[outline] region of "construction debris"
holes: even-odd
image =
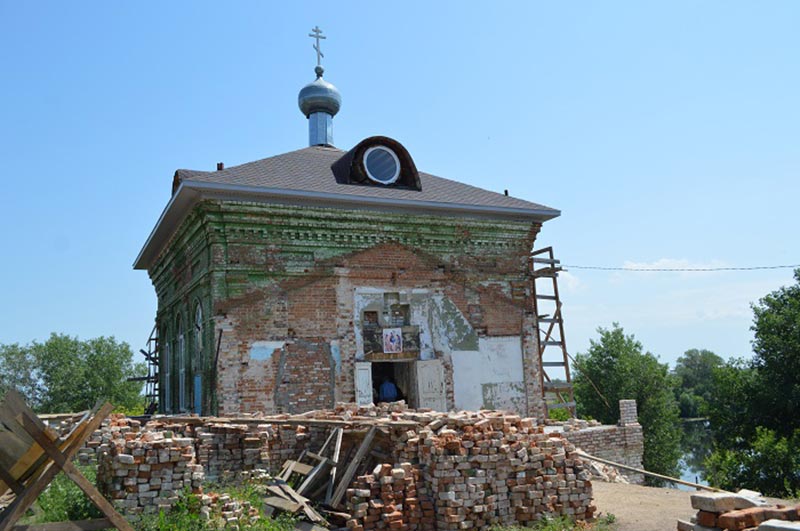
[[[563,433],[545,429],[533,420],[498,411],[446,413],[409,409],[402,402],[376,407],[360,407],[350,404],[299,415],[260,416],[232,418],[159,417],[143,425],[118,417],[102,433],[98,450],[98,484],[118,509],[132,516],[162,510],[169,511],[185,488],[201,496],[208,513],[219,513],[220,502],[202,491],[203,482],[257,477],[264,486],[264,504],[270,514],[291,513],[313,525],[346,525],[352,529],[478,529],[496,525],[528,525],[546,516],[566,515],[578,520],[593,517],[590,468]],[[254,507],[225,508],[225,519],[253,518]]]
[[[737,493],[702,493],[692,494],[691,498],[692,508],[698,511],[690,523],[680,520],[676,523],[678,531],[764,531],[800,529],[800,505],[793,507],[789,507],[781,505],[771,506],[755,491],[741,490]]]

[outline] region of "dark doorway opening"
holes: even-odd
[[[380,402],[380,386],[388,379],[396,385],[398,392],[398,400],[405,400],[410,407],[416,407],[416,399],[414,371],[414,361],[408,361],[404,362],[372,362],[371,366],[372,370],[373,393],[374,403]]]

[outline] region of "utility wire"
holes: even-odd
[[[786,265],[762,266],[740,267],[719,267],[697,268],[651,268],[629,267],[584,266],[582,265],[567,265],[565,264],[561,266],[566,268],[590,270],[611,271],[644,272],[708,272],[731,271],[746,271],[761,270],[790,269],[800,268],[800,264]]]

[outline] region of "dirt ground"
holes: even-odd
[[[696,512],[691,508],[690,497],[690,492],[673,489],[647,487],[617,483],[605,483],[594,480],[593,487],[595,502],[599,515],[615,514],[619,531],[667,531],[676,529],[676,522],[678,518],[688,520]]]

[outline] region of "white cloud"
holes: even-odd
[[[560,286],[563,286],[566,291],[571,294],[577,293],[583,291],[585,285],[580,278],[573,274],[567,271],[563,271],[559,273],[559,281]]]

